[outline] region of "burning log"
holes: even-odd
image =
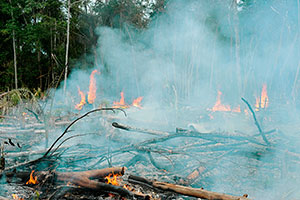
[[[144,185],[155,188],[165,191],[169,191],[173,192],[187,196],[189,196],[211,200],[251,200],[247,198],[248,195],[246,194],[242,196],[234,196],[226,194],[209,191],[202,189],[188,187],[179,185],[162,182],[156,181],[152,181],[141,177],[130,175],[127,180],[131,183],[139,184]]]
[[[125,167],[113,167],[111,168],[100,169],[78,172],[56,172],[40,171],[33,174],[34,170],[29,174],[28,172],[7,172],[5,176],[9,178],[15,176],[22,179],[22,181],[26,181],[29,175],[30,177],[29,181],[25,184],[30,184],[32,185],[44,182],[51,177],[51,179],[58,183],[60,182],[68,184],[75,185],[79,189],[86,189],[94,191],[102,191],[106,193],[109,192],[115,193],[120,195],[120,196],[132,199],[136,197],[140,199],[150,199],[149,195],[140,194],[142,193],[133,192],[123,187],[102,182],[95,180],[91,179],[98,179],[102,180],[112,174],[116,174],[116,175],[120,176],[124,175],[125,171]],[[34,180],[34,182],[31,181]]]

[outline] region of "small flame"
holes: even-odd
[[[23,200],[25,199],[17,196],[19,195],[15,194],[12,194],[13,199],[16,200]]]
[[[109,184],[117,186],[119,186],[119,184],[117,178],[117,177],[121,175],[119,174],[115,174],[111,173],[113,174],[110,173],[109,175],[104,178],[107,180],[106,183]]]
[[[142,102],[143,97],[139,97],[135,99],[134,99],[132,103],[132,106],[140,108],[142,108],[142,106],[140,104],[141,100]]]
[[[123,187],[125,189],[132,191],[132,188],[130,187],[128,186],[130,185],[124,184]]]
[[[30,175],[30,179],[26,182],[26,185],[31,184],[37,184],[38,183],[36,175],[34,178],[33,175],[34,171],[33,169]]]
[[[85,103],[86,105],[86,98],[84,93],[80,90],[79,85],[78,87],[78,92],[81,98],[81,100],[79,104],[75,105],[75,107],[77,110],[81,110],[83,107]]]
[[[269,99],[267,93],[267,86],[268,85],[264,84],[262,89],[261,98],[261,108],[265,108],[268,107]]]
[[[92,102],[93,104],[96,98],[96,91],[97,89],[96,84],[96,80],[94,76],[96,72],[97,73],[99,74],[101,73],[96,70],[93,70],[90,76],[89,92],[88,93],[88,103],[92,104]]]
[[[267,85],[265,84],[263,84],[261,95],[261,96],[256,98],[255,109],[255,111],[259,111],[260,108],[267,108],[269,103],[269,99],[267,93]]]
[[[120,93],[121,97],[121,98],[119,102],[113,102],[114,106],[112,107],[117,108],[128,108],[128,106],[125,102],[124,96],[124,92],[123,91]]]
[[[218,91],[217,101],[216,102],[213,108],[211,109],[213,112],[218,111],[223,111],[228,112],[226,111],[231,111],[231,109],[229,105],[222,105],[221,100],[221,98],[222,92]]]

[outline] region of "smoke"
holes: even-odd
[[[120,92],[124,91],[126,100],[130,103],[136,97],[143,96],[143,110],[131,113],[131,119],[144,119],[150,127],[155,127],[152,122],[168,124],[172,128],[180,126],[187,127],[190,122],[199,122],[201,115],[215,104],[218,90],[223,92],[222,100],[233,107],[241,105],[242,110],[247,107],[241,102],[240,97],[245,97],[251,105],[255,105],[255,98],[260,95],[263,83],[267,85],[269,98],[269,110],[261,121],[266,118],[271,118],[270,123],[265,123],[263,128],[283,128],[299,120],[298,114],[300,96],[299,89],[300,85],[299,76],[300,61],[299,20],[299,1],[239,1],[238,6],[230,0],[200,1],[193,0],[183,1],[175,0],[168,3],[164,12],[159,14],[146,30],[138,31],[128,25],[122,30],[105,27],[100,27],[96,30],[99,36],[97,52],[99,63],[95,68],[100,70],[102,74],[97,77],[97,98],[95,104],[99,104],[105,100],[110,102],[117,101],[120,97]],[[269,168],[252,158],[236,160],[235,156],[213,164],[222,166],[225,171],[212,171],[217,174],[210,180],[212,184],[207,186],[216,191],[238,193],[242,190],[248,192],[257,199],[278,199],[278,195],[284,199],[291,197],[282,197],[290,191],[294,192],[294,185],[299,182],[299,174],[295,177],[283,177],[290,168],[295,171],[300,169],[293,165],[275,169]],[[87,93],[90,72],[79,71],[73,71],[68,81],[69,91],[73,96],[77,93],[77,84]],[[256,131],[250,117],[243,119],[222,119],[217,126],[223,129],[229,128],[252,132]],[[282,152],[283,146],[278,145],[271,149],[268,155],[261,156],[260,161],[288,163],[289,156]],[[299,141],[296,130],[287,130],[287,137],[293,136]],[[200,114],[194,113],[186,117],[181,108],[195,112],[200,110]],[[282,177],[273,176],[279,171]],[[247,151],[259,152],[256,148]],[[223,182],[222,178],[228,180],[233,182]],[[80,101],[76,102],[71,102],[72,106]],[[168,127],[158,127],[163,130]],[[213,123],[211,127],[217,124]]]
[[[166,11],[150,24],[149,28],[142,32],[137,32],[129,27],[122,32],[118,29],[98,28],[99,40],[99,54],[110,70],[111,81],[114,86],[114,91],[126,90],[129,95],[146,96],[145,101],[159,100],[163,103],[179,104],[206,103],[214,100],[218,90],[222,91],[232,103],[237,103],[242,95],[253,101],[254,96],[260,93],[262,84],[266,83],[272,97],[287,100],[292,96],[298,98],[297,88],[298,84],[296,75],[299,63],[298,59],[299,51],[299,30],[297,18],[297,2],[285,3],[274,1],[270,3],[255,3],[244,8],[240,11],[236,11],[231,1],[216,1],[212,2],[198,1],[171,1],[167,6]],[[279,96],[277,90],[282,91]]]

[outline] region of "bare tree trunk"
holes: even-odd
[[[43,88],[43,84],[42,77],[43,79],[43,74],[40,62],[41,62],[41,50],[40,46],[38,46],[37,49],[38,50],[37,53],[38,67],[40,75],[39,78],[40,86],[38,86],[42,89]],[[39,45],[39,41],[38,44]]]
[[[68,0],[68,5],[67,22],[67,33],[66,50],[65,64],[65,68],[64,85],[64,95],[66,95],[67,80],[68,68],[69,63],[68,62],[69,47],[69,43],[70,27],[70,10],[71,4],[70,0]]]
[[[57,40],[57,23],[55,19],[54,34],[53,48],[53,52],[57,53],[56,52],[56,48],[57,44],[56,46]],[[54,81],[55,80],[54,67],[53,65],[52,72],[52,81]]]
[[[241,70],[240,55],[240,43],[239,30],[239,26],[238,9],[237,0],[234,0],[234,23],[235,41],[235,49],[236,67],[236,71],[237,81],[239,93],[240,95],[243,87],[242,84]]]
[[[12,33],[13,35],[13,52],[14,56],[13,54],[14,60],[14,66],[15,82],[15,86],[16,90],[18,87],[17,72],[17,58],[16,51],[15,36],[15,31],[14,29]],[[14,21],[14,19],[13,12],[11,9],[11,16]],[[9,0],[9,1],[12,7],[12,5],[11,0]]]
[[[14,59],[14,67],[15,81],[15,87],[17,90],[18,86],[17,73],[17,57],[16,52],[15,37],[15,32],[13,29],[13,45]]]

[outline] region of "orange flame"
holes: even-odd
[[[125,189],[132,191],[132,188],[130,187],[128,186],[130,185],[124,184],[123,187]]]
[[[97,88],[96,85],[96,81],[95,76],[94,78],[95,73],[99,73],[99,74],[101,73],[96,70],[93,70],[90,76],[90,82],[88,96],[88,103],[92,104],[92,102],[93,104],[96,98],[96,92]]]
[[[142,102],[143,97],[139,97],[135,99],[134,99],[132,103],[132,106],[140,108],[142,108],[142,106],[140,104],[141,100]]]
[[[256,98],[255,111],[259,111],[260,108],[267,108],[269,103],[269,99],[267,93],[267,85],[265,84],[263,84],[261,95],[261,96]]]
[[[121,94],[120,92],[121,98],[119,102],[113,102],[113,104],[116,105],[112,107],[115,108],[128,108],[129,107],[125,102],[124,96],[124,92],[122,90]]]
[[[231,109],[229,105],[222,105],[221,100],[221,98],[222,92],[218,91],[217,101],[216,102],[212,109],[211,109],[213,112],[218,111],[231,111]]]
[[[37,184],[38,183],[36,175],[34,178],[33,175],[34,171],[33,169],[30,175],[30,179],[26,182],[26,185],[31,184]]]
[[[235,108],[231,109],[230,105],[223,105],[221,102],[221,98],[222,92],[220,91],[218,91],[217,101],[216,102],[212,109],[206,109],[214,112],[217,111],[232,112],[236,112],[240,113],[241,111],[240,106],[238,106]]]
[[[17,196],[19,195],[15,194],[12,194],[13,199],[16,200],[23,200],[25,199]]]
[[[110,173],[109,175],[104,178],[108,181],[105,182],[108,184],[119,186],[119,184],[117,178],[117,177],[121,175],[119,174],[112,174]],[[113,176],[112,178],[110,177]]]
[[[86,98],[84,93],[80,90],[79,85],[78,88],[78,92],[81,97],[81,100],[79,104],[75,105],[75,107],[77,110],[81,110],[84,104],[86,104]]]

